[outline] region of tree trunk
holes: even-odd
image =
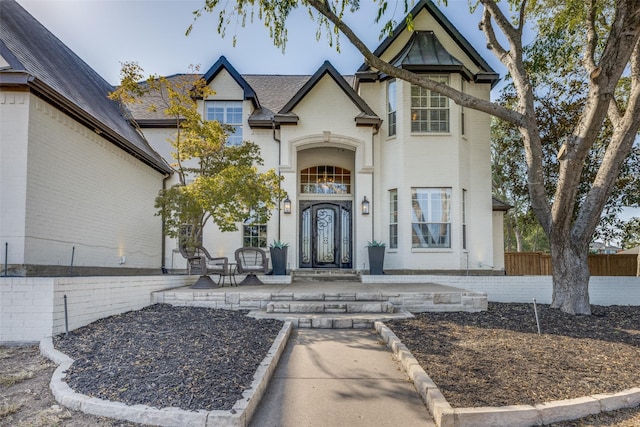
[[[588,289],[590,275],[588,264],[588,245],[581,245],[573,243],[570,236],[564,238],[554,239],[550,243],[552,266],[553,290],[551,308],[557,308],[566,313],[587,315],[591,314]]]
[[[637,261],[637,269],[636,276],[639,277],[640,277],[640,249],[639,251]]]

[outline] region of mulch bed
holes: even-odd
[[[546,305],[537,305],[542,335],[538,335],[535,317],[532,304],[510,304],[490,303],[488,311],[480,313],[421,313],[412,319],[385,322],[407,347],[439,388],[453,407],[499,406],[537,403],[581,397],[593,394],[617,392],[640,386],[640,307],[618,306],[592,306],[592,316],[574,316],[563,313]]]
[[[68,337],[61,335],[53,338],[55,348],[76,360],[67,373],[66,380],[71,388],[80,393],[93,397],[121,402],[129,405],[142,404],[158,408],[177,407],[186,410],[230,410],[246,389],[250,388],[255,373],[283,326],[283,322],[269,319],[259,320],[247,317],[247,311],[229,311],[195,307],[176,307],[164,304],[155,304],[144,309],[102,319],[70,333]]]

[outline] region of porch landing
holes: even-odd
[[[184,306],[194,306],[236,310],[250,310],[252,316],[263,318],[275,318],[292,321],[294,327],[305,328],[373,328],[374,321],[381,321],[397,318],[412,317],[411,313],[422,312],[464,311],[475,312],[487,310],[487,294],[433,283],[364,283],[357,281],[296,281],[289,283],[267,283],[263,285],[230,287],[197,290],[186,287],[152,293],[152,302]]]

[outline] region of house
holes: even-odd
[[[218,120],[236,127],[227,144],[250,140],[259,144],[266,168],[273,168],[285,178],[282,185],[290,197],[267,224],[254,224],[249,217],[236,233],[221,233],[212,225],[205,233],[202,244],[218,256],[231,256],[239,246],[266,246],[275,239],[289,243],[288,269],[369,269],[366,243],[375,240],[387,243],[385,270],[399,272],[436,272],[499,271],[503,269],[502,217],[508,206],[491,198],[490,116],[460,107],[443,96],[393,78],[364,64],[353,75],[343,76],[328,62],[324,62],[312,76],[243,74],[222,55],[202,76],[215,94],[197,102],[204,119]],[[416,31],[409,31],[404,22],[375,51],[384,61],[420,73],[487,101],[499,76],[430,0],[418,1],[412,12]],[[173,123],[159,113],[145,110],[144,103],[132,110],[148,142],[169,160],[170,148],[165,140],[173,134]],[[165,267],[183,267],[174,239],[166,241]]]
[[[385,270],[399,272],[490,272],[503,270],[502,216],[507,206],[491,198],[490,116],[461,107],[442,96],[385,75],[365,64],[349,76],[342,75],[327,61],[311,76],[242,74],[222,56],[202,76],[216,94],[198,101],[203,117],[233,125],[236,130],[227,143],[251,140],[260,146],[265,168],[276,168],[291,202],[275,212],[268,224],[254,224],[249,217],[236,232],[221,233],[212,225],[206,230],[203,243],[214,256],[231,256],[240,246],[263,246],[276,239],[289,243],[288,268],[368,270],[367,241],[386,242]],[[12,275],[128,274],[185,268],[175,240],[162,237],[160,217],[155,216],[154,200],[160,189],[177,182],[167,165],[171,154],[165,139],[174,132],[164,116],[139,109],[131,111],[143,134],[128,122],[119,106],[105,97],[113,88],[15,2],[2,0],[0,32],[0,238],[7,250],[4,261]],[[499,77],[431,1],[421,0],[413,8],[415,32],[402,23],[375,51],[383,60],[419,73],[486,100]]]
[[[80,274],[123,274],[160,273],[162,262],[162,226],[160,218],[155,217],[154,199],[171,169],[124,117],[118,104],[107,99],[107,94],[114,88],[13,0],[1,0],[0,5],[0,241],[2,245],[2,275],[30,276]]]
[[[589,253],[596,254],[615,254],[621,252],[622,248],[613,245],[609,245],[599,241],[591,242],[589,249]]]

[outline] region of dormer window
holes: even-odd
[[[242,121],[242,101],[206,101],[206,120],[213,121],[217,121],[222,124],[231,125],[235,130],[235,132],[229,134],[226,145],[235,146],[241,145],[243,140]]]
[[[450,115],[449,106],[449,99],[445,96],[419,86],[411,85],[411,129],[412,133],[447,133],[450,131],[449,120]],[[429,78],[441,83],[449,84],[449,76],[430,76]]]

